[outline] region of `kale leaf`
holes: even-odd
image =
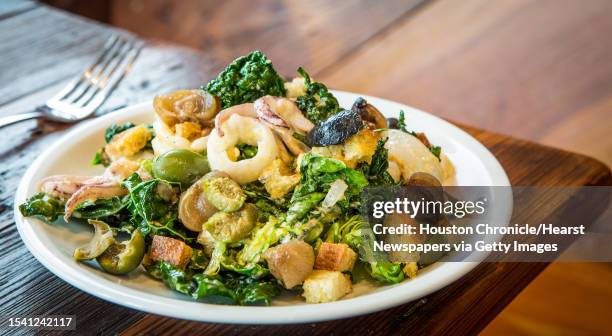
[[[129,196],[121,197],[116,196],[108,199],[98,199],[94,201],[85,201],[76,208],[74,212],[74,217],[86,219],[98,219],[111,216],[116,215],[122,210],[126,208],[129,202]]]
[[[106,143],[110,143],[110,142],[115,135],[120,133],[135,126],[136,125],[130,122],[128,122],[124,124],[114,124],[107,128],[105,132],[105,139]]]
[[[378,140],[376,149],[372,157],[370,164],[364,163],[358,169],[365,175],[368,180],[370,185],[380,186],[381,185],[393,185],[396,183],[388,172],[388,150],[384,147],[388,139],[388,138]]]
[[[243,305],[264,304],[269,305],[272,297],[280,295],[280,290],[276,282],[268,280],[258,280],[244,276],[227,273],[222,275],[208,276],[200,273],[193,276],[191,270],[182,270],[175,266],[164,261],[161,261],[156,264],[146,269],[153,277],[160,279],[170,288],[181,293],[188,295],[197,300],[208,298],[223,298],[232,303]]]
[[[225,108],[244,103],[252,102],[261,97],[266,95],[279,96],[285,96],[284,80],[280,77],[274,69],[270,60],[260,51],[254,51],[249,54],[238,58],[230,64],[214,79],[207,84],[204,89],[210,93],[220,98],[223,108]]]
[[[19,206],[19,210],[24,217],[32,217],[32,216],[40,218],[47,222],[53,222],[59,218],[59,217],[64,215],[64,203],[60,200],[41,192],[34,195]]]
[[[272,297],[280,295],[280,290],[278,284],[274,281],[262,281],[247,277],[230,277],[228,274],[225,281],[226,285],[234,291],[236,302],[240,305],[249,305],[262,304],[269,305]]]
[[[438,158],[438,160],[441,160],[440,156],[441,152],[441,147],[439,146],[431,146],[430,145],[429,150],[432,154]]]
[[[239,144],[235,147],[239,150],[240,153],[238,157],[237,161],[239,161],[252,158],[252,157],[256,156],[259,147],[246,144]]]
[[[285,216],[291,193],[286,194],[284,197],[274,200],[266,190],[264,185],[259,180],[242,186],[247,198],[246,202],[254,204],[261,212],[266,217],[272,216],[281,217]]]
[[[157,178],[143,181],[137,173],[134,173],[123,182],[123,186],[127,188],[130,200],[128,207],[132,215],[131,221],[135,227],[139,227],[144,236],[150,234],[163,235],[176,237],[188,243],[195,239],[181,228],[177,227],[178,219],[177,199],[176,195],[172,195],[178,186]]]
[[[306,89],[306,95],[297,97],[296,102],[299,109],[304,113],[307,118],[315,124],[317,124],[334,114],[340,111],[341,109],[337,100],[328,90],[324,84],[317,82],[312,82],[310,77],[304,69],[300,67],[297,71],[300,76],[304,78]]]
[[[170,288],[176,291],[180,292],[184,294],[191,295],[194,289],[194,285],[192,281],[189,273],[184,271],[173,265],[164,261],[160,261],[158,265],[159,269],[159,273],[164,283]]]

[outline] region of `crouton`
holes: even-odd
[[[164,261],[183,269],[187,265],[190,260],[192,252],[192,248],[183,242],[173,238],[163,236],[155,235],[152,241],[150,255],[150,259],[155,262],[158,261]]]
[[[406,263],[403,269],[402,268],[404,274],[409,278],[412,279],[416,277],[418,271],[418,267],[417,262],[409,262],[407,263]]]
[[[264,169],[259,177],[259,181],[263,183],[266,190],[274,200],[281,198],[295,187],[300,181],[300,174],[292,174],[288,167],[280,159],[276,159]]]
[[[368,128],[365,128],[358,133],[348,139],[344,145],[344,161],[349,167],[354,168],[358,163],[363,162],[371,163],[371,156],[375,153],[378,140],[378,135],[373,131]]]
[[[144,148],[152,137],[152,131],[145,125],[138,125],[115,135],[105,147],[105,152],[112,161],[118,160],[120,158],[130,158],[136,154]]]
[[[352,291],[352,285],[349,276],[343,273],[335,271],[319,270],[315,270],[305,279],[303,286],[304,291],[303,295],[308,303],[320,303],[336,301],[347,294]]]
[[[364,162],[370,163],[372,155],[373,155],[376,149],[378,139],[378,135],[373,131],[365,127],[363,130],[347,139],[345,143],[340,145],[334,145],[322,147],[312,147],[312,153],[318,154],[327,157],[343,161],[349,168],[355,168],[359,163]]]
[[[288,242],[273,247],[266,250],[262,256],[267,261],[271,274],[280,281],[285,288],[289,289],[301,284],[308,275],[312,272],[315,258],[312,246],[300,240],[295,239]]]
[[[352,271],[354,265],[357,257],[357,254],[346,244],[341,243],[337,244],[325,242],[321,244],[315,263],[315,269],[344,272],[347,271]]]
[[[304,78],[300,77],[296,77],[290,82],[285,82],[284,85],[286,92],[287,92],[286,97],[289,98],[297,98],[297,97],[306,95],[306,89],[305,82]]]

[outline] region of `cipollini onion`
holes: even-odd
[[[330,184],[330,188],[323,201],[322,204],[324,208],[330,208],[334,206],[337,202],[344,198],[344,194],[348,186],[343,180],[339,179]]]

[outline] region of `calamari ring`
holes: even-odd
[[[222,171],[228,174],[232,179],[241,184],[245,184],[257,180],[261,173],[274,159],[278,157],[278,149],[275,137],[271,130],[265,126],[256,119],[234,114],[222,125],[223,137],[220,136],[215,128],[209,136],[207,143],[207,154],[210,166],[214,170]],[[252,158],[239,161],[232,161],[227,154],[228,150],[241,143],[247,144],[258,147],[257,154]]]

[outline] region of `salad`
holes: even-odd
[[[92,150],[93,164],[105,166],[104,174],[96,176],[57,175],[46,177],[39,182],[39,192],[18,207],[24,216],[39,218],[49,223],[76,220],[92,226],[94,233],[90,242],[74,251],[74,260],[95,262],[103,271],[120,276],[141,269],[170,288],[198,300],[227,304],[268,304],[284,291],[302,296],[309,304],[335,301],[350,293],[355,282],[372,281],[381,284],[393,284],[417,276],[418,270],[431,262],[372,261],[371,229],[361,212],[363,189],[374,186],[421,185],[438,186],[447,185],[454,175],[453,167],[441,148],[431,144],[425,134],[409,131],[403,112],[396,118],[386,118],[362,97],[347,108],[342,107],[325,85],[312,79],[301,67],[292,81],[281,79],[263,52],[255,51],[234,61],[214,79],[199,89],[180,90],[155,97],[153,101],[154,123],[109,125],[103,135],[105,146]]]

